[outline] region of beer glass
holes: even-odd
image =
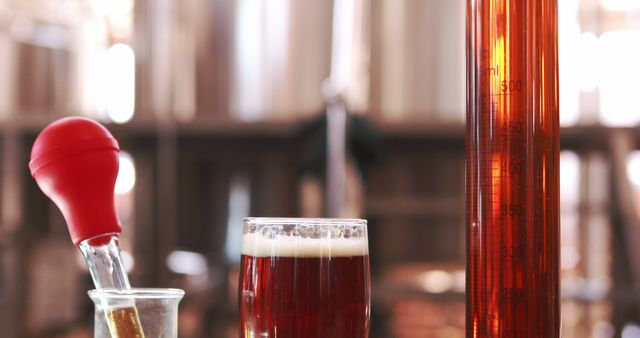
[[[370,282],[367,228],[366,221],[359,219],[254,218],[246,218],[244,224],[239,293],[241,337],[298,338],[363,338],[368,337],[370,314]]]

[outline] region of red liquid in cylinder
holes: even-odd
[[[560,323],[559,290],[559,193],[558,189],[559,161],[557,23],[557,2],[550,0],[467,0],[467,127],[466,131],[467,179],[467,338],[559,338]]]

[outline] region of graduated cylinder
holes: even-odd
[[[557,19],[557,0],[467,0],[467,122],[466,127],[467,185],[467,338],[559,338],[560,323],[559,290],[559,161]]]

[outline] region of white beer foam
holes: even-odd
[[[243,235],[242,254],[250,256],[261,257],[347,257],[368,255],[368,246],[366,238],[307,238],[288,236],[277,236],[270,238],[258,233],[247,233]]]

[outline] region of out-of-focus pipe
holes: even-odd
[[[355,18],[362,18],[360,14],[363,10],[364,3],[360,0],[335,0],[333,11],[333,33],[332,37],[331,70],[330,76],[324,84],[323,92],[327,108],[327,142],[326,213],[328,217],[341,217],[343,213],[343,206],[345,202],[345,179],[347,111],[344,99],[344,95],[352,79],[353,53],[353,45],[356,38],[356,25],[363,23]]]

